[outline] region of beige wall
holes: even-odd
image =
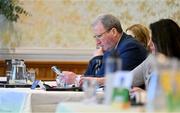
[[[158,20],[162,18],[171,18],[180,24],[180,0],[22,0],[22,5],[26,10],[30,12],[32,16],[22,17],[19,22],[14,24],[14,28],[5,20],[0,19],[0,49],[13,48],[30,48],[37,49],[35,48],[46,49],[52,49],[56,48],[61,49],[94,49],[95,41],[92,37],[93,36],[90,25],[94,17],[101,13],[109,13],[113,14],[119,18],[123,26],[124,30],[129,26],[133,24],[138,23],[144,24],[148,26],[151,22]]]

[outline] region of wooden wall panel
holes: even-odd
[[[0,61],[0,76],[5,76],[5,61]]]
[[[71,61],[73,62],[67,61],[69,62],[63,61],[56,61],[58,62],[52,61],[25,61],[25,62],[27,69],[31,69],[31,68],[35,70],[36,72],[36,79],[41,80],[54,80],[56,76],[55,74],[51,69],[51,67],[55,65],[56,66],[57,66],[63,71],[70,71],[74,72],[78,74],[83,74],[85,71],[87,67],[88,62],[83,62]],[[4,61],[0,61],[0,76],[5,75],[5,69],[6,71],[5,63]]]

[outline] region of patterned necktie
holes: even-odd
[[[99,59],[96,60],[95,71],[95,75],[97,75],[97,74],[100,69],[102,63],[103,62]]]

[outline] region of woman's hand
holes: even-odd
[[[135,98],[136,99],[136,103],[144,103],[142,104],[146,103],[146,91],[138,87],[134,87],[129,91],[130,93],[131,98]]]
[[[146,91],[138,87],[133,87],[130,91],[130,93],[143,92],[144,92]]]

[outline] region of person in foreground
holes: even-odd
[[[114,50],[116,51],[118,55],[122,62],[122,70],[132,70],[137,66],[143,61],[146,59],[147,55],[147,50],[141,45],[139,41],[136,40],[131,36],[124,33],[119,20],[114,16],[110,14],[102,14],[97,17],[92,24],[92,28],[95,35],[94,36],[95,40],[96,38],[96,45],[100,48],[95,57],[91,59],[87,70],[81,80],[82,82],[84,78],[85,79],[96,79],[96,80],[99,84],[100,85],[104,85],[105,65],[106,60],[112,52]],[[76,74],[72,72],[64,71],[63,73],[67,76],[71,78],[76,77]],[[96,62],[98,58],[101,62],[99,66],[98,70],[94,70],[96,69]],[[94,65],[92,65],[93,63],[91,62],[95,62]]]
[[[153,54],[155,53],[155,49],[154,45],[151,40],[150,33],[148,29],[148,28],[143,25],[139,24],[135,24],[131,26],[126,29],[126,33],[132,36],[137,40],[147,49],[149,53],[153,53]],[[142,82],[143,83],[136,85],[139,87],[143,89],[145,89],[145,84]],[[135,82],[139,81],[143,81],[142,80],[142,78],[135,81]]]
[[[152,35],[152,40],[156,48],[156,54],[160,54],[162,56],[163,54],[163,56],[171,58],[174,57],[180,60],[180,28],[173,20],[169,19],[162,19],[158,21],[151,24],[150,23],[150,27]],[[145,83],[147,89],[148,87],[151,76],[151,72],[152,73],[154,69],[153,64],[153,59],[152,55],[149,55],[143,63],[142,63],[132,71],[134,75],[133,82],[133,84],[134,88],[132,88],[131,93],[136,92],[144,92],[145,90],[140,89],[142,88],[137,87],[135,87]]]

